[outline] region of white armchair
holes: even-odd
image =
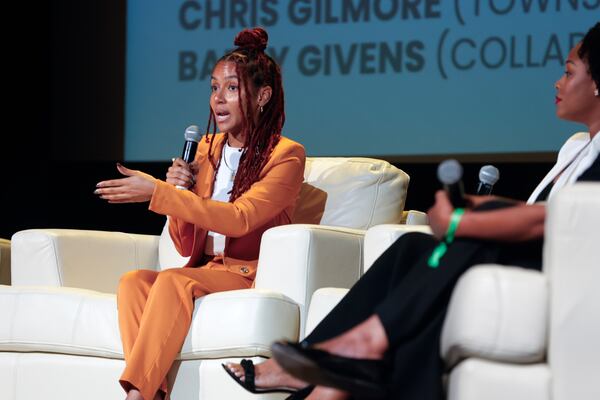
[[[477,267],[463,276],[453,294],[442,337],[442,354],[451,368],[448,391],[450,400],[490,399],[567,400],[591,400],[600,398],[600,300],[600,265],[596,253],[600,239],[600,183],[578,183],[561,191],[548,205],[542,273],[514,267],[510,268],[491,265]]]
[[[180,355],[169,376],[173,399],[192,399],[257,398],[248,394],[227,376],[219,365],[225,361],[270,356],[269,345],[282,337],[297,341],[302,336],[307,304],[315,290],[325,286],[350,287],[358,278],[362,270],[363,234],[370,226],[385,223],[399,223],[403,220],[424,221],[425,215],[417,212],[403,213],[409,178],[404,172],[381,160],[358,158],[309,158],[306,165],[304,185],[293,225],[274,228],[266,232],[262,240],[255,288],[211,294],[197,300],[191,328]],[[35,229],[16,233],[12,239],[12,286],[0,286],[0,384],[8,393],[3,398],[19,400],[41,397],[52,399],[104,399],[123,397],[117,380],[124,366],[117,321],[115,294],[120,276],[132,268],[160,269],[186,263],[175,251],[166,230],[159,236],[79,230]],[[272,394],[260,398],[281,398]]]
[[[574,400],[600,399],[600,289],[600,266],[596,252],[600,239],[600,183],[578,183],[564,189],[548,203],[542,273],[515,267],[495,265],[474,266],[462,276],[453,292],[442,334],[441,354],[450,370],[447,391],[449,400]],[[364,265],[367,269],[377,257],[402,234],[415,228],[396,225],[383,225],[370,228],[365,235]],[[314,293],[308,314],[307,333],[340,301],[348,290],[337,288],[321,288]],[[429,227],[418,227],[420,231],[427,232]]]

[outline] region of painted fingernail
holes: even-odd
[[[94,189],[94,194],[98,194],[101,192],[99,191],[101,190],[97,189],[95,191]]]

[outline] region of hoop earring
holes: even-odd
[[[263,106],[260,106],[260,112],[262,113],[264,111]],[[596,95],[598,95],[597,91],[598,92],[597,90],[596,90]]]

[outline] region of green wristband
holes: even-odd
[[[438,268],[440,260],[447,250],[449,245],[453,242],[455,235],[457,229],[461,219],[465,211],[463,208],[456,208],[452,213],[448,228],[444,238],[434,249],[428,260],[428,266],[432,268]]]
[[[465,212],[464,208],[456,208],[451,215],[451,217],[447,231],[445,237],[445,242],[448,244],[452,243],[454,239],[455,233],[457,229],[462,217]]]

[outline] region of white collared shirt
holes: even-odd
[[[591,141],[589,132],[579,132],[570,137],[561,148],[558,154],[557,161],[553,167],[538,185],[529,198],[526,204],[532,204],[547,185],[550,184],[560,173],[560,176],[554,184],[548,196],[548,200],[559,190],[566,185],[571,184],[577,180],[580,175],[590,167],[600,152],[600,132],[596,133]]]
[[[214,185],[213,192],[210,199],[223,202],[229,202],[231,191],[233,187],[233,180],[237,171],[242,153],[239,148],[234,148],[225,143],[222,151],[222,155]],[[209,231],[206,241],[204,252],[208,255],[222,255],[225,247],[226,236],[217,232]]]

